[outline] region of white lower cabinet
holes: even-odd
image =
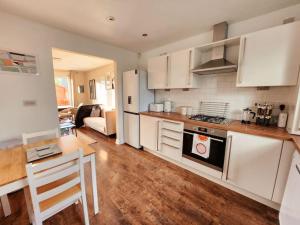
[[[177,161],[181,161],[182,155],[182,148],[183,134],[184,124],[181,122],[166,120],[161,120],[160,124],[159,122],[159,127],[158,150],[161,154],[167,157]]]
[[[282,147],[283,141],[276,139],[245,134],[233,132],[228,132],[228,136],[231,137],[231,145],[229,149],[228,168],[226,176],[226,181],[233,185],[267,199],[271,200],[276,180],[277,173]]]
[[[159,125],[158,127],[159,122],[161,119],[160,118],[142,115],[140,115],[140,144],[144,147],[153,151],[157,151],[158,149],[158,143]]]
[[[277,177],[275,185],[274,192],[272,197],[272,201],[279,203],[281,203],[285,189],[290,169],[293,157],[293,155],[295,151],[295,147],[293,142],[289,141],[284,141],[280,160],[279,164]]]
[[[183,123],[181,122],[174,121],[161,119],[156,117],[141,115],[140,118],[140,141],[142,146],[150,150],[155,151],[162,155],[174,160],[179,161],[181,160],[182,152],[183,128]]]
[[[182,157],[183,132],[184,126],[182,122],[167,120],[150,116],[140,115],[140,141],[142,146],[148,150],[155,151],[157,155],[181,163],[198,171],[208,174],[213,177],[220,179],[222,178],[224,185],[226,182],[237,189],[246,190],[248,192],[264,198],[276,203],[281,203],[286,184],[295,147],[292,141],[285,141],[277,139],[228,131],[227,145],[223,176],[221,172],[216,171],[201,164],[194,162]]]

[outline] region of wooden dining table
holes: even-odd
[[[31,144],[24,145],[9,149],[1,150],[0,153],[0,193],[2,205],[4,211],[5,217],[11,214],[9,202],[7,198],[7,194],[22,189],[28,185],[27,181],[27,177],[25,165],[27,164],[26,151],[28,151],[30,148],[43,146],[49,144],[56,144],[62,149],[62,153],[33,162],[33,164],[43,161],[49,160],[49,159],[70,153],[79,149],[83,149],[84,163],[90,163],[91,167],[91,176],[93,197],[94,211],[95,215],[99,212],[98,195],[97,188],[96,165],[95,157],[96,151],[88,145],[79,140],[78,138],[72,135],[36,142]]]

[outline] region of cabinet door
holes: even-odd
[[[174,160],[179,161],[180,161],[182,156],[182,152],[183,132],[184,126],[182,122],[167,120],[161,120],[159,124],[159,132],[158,147],[158,151],[163,155]]]
[[[237,86],[281,86],[296,85],[298,77],[300,61],[299,62],[300,54],[300,23],[298,22],[283,25],[249,34],[241,37],[240,53],[239,58],[239,64],[237,76]]]
[[[160,120],[159,118],[141,115],[140,118],[140,144],[144,147],[151,150],[156,151],[157,151],[158,141],[158,124]]]
[[[278,171],[276,182],[273,195],[272,200],[280,204],[282,200],[290,169],[292,161],[295,148],[294,143],[290,141],[284,141],[282,152],[280,159],[280,161]]]
[[[164,55],[162,56],[154,57],[149,59],[148,62],[148,88],[151,89],[163,89],[168,88],[168,80],[169,68],[168,70],[169,64],[169,57],[168,55]]]
[[[227,176],[226,180],[230,183],[255,194],[271,200],[276,178],[283,141],[275,139],[233,132],[228,132],[232,139],[229,157]]]
[[[185,50],[176,52],[170,54],[170,63],[169,61],[170,69],[169,84],[169,88],[186,88],[191,85],[191,79],[192,74],[190,73],[191,57],[191,50]]]

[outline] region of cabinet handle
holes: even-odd
[[[228,180],[228,176],[230,163],[231,150],[232,142],[232,135],[229,135],[227,139],[226,147],[226,151],[227,159],[226,158],[227,164],[225,166],[224,171],[225,175],[225,179],[226,181]]]
[[[300,63],[298,66],[298,75],[296,84],[299,85],[299,81],[300,73]]]
[[[181,125],[181,123],[169,120],[163,120],[163,122],[168,123],[176,124],[177,125]]]
[[[179,149],[180,151],[180,147],[177,147],[166,143],[162,143],[162,145],[165,145],[175,149]]]
[[[173,137],[168,136],[164,134],[163,134],[160,136],[167,138],[165,139],[169,139],[180,142],[181,140],[178,139]]]
[[[160,151],[161,139],[160,131],[161,129],[160,130],[161,125],[160,127],[160,121],[157,121],[157,151]]]
[[[298,165],[296,163],[296,169],[299,175],[300,175],[300,169]]]
[[[238,83],[242,83],[242,77],[240,73],[240,69],[242,66],[242,62],[243,64],[245,50],[246,42],[246,37],[244,37],[241,41],[241,50],[239,58],[238,67],[238,75],[237,73],[238,79]]]
[[[211,140],[217,141],[222,143],[225,142],[221,139],[219,139],[213,138],[207,135],[203,134],[198,134],[201,135],[205,136],[210,137]],[[191,135],[197,134],[199,133],[193,133],[184,131],[183,133]]]
[[[168,87],[169,83],[169,56],[166,56],[167,63],[166,64],[166,87]]]
[[[191,71],[190,73],[191,67],[191,60],[192,50],[189,50],[189,57],[188,61],[189,59],[188,70],[188,80],[187,84],[188,86],[191,85]]]

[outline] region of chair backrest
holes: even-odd
[[[28,163],[26,167],[28,181],[32,202],[34,214],[39,216],[41,218],[47,218],[51,216],[62,209],[63,205],[67,204],[75,200],[79,199],[82,194],[85,194],[84,173],[83,158],[83,153],[82,148],[72,153],[60,157],[36,164]],[[61,197],[68,192],[67,198]],[[50,200],[52,204],[48,204]],[[54,198],[56,201],[52,202]]]
[[[31,143],[36,141],[43,140],[51,138],[58,137],[60,136],[58,130],[59,129],[51,129],[53,130],[39,131],[41,132],[27,133],[23,133],[22,136],[22,141],[24,145],[27,144]]]

